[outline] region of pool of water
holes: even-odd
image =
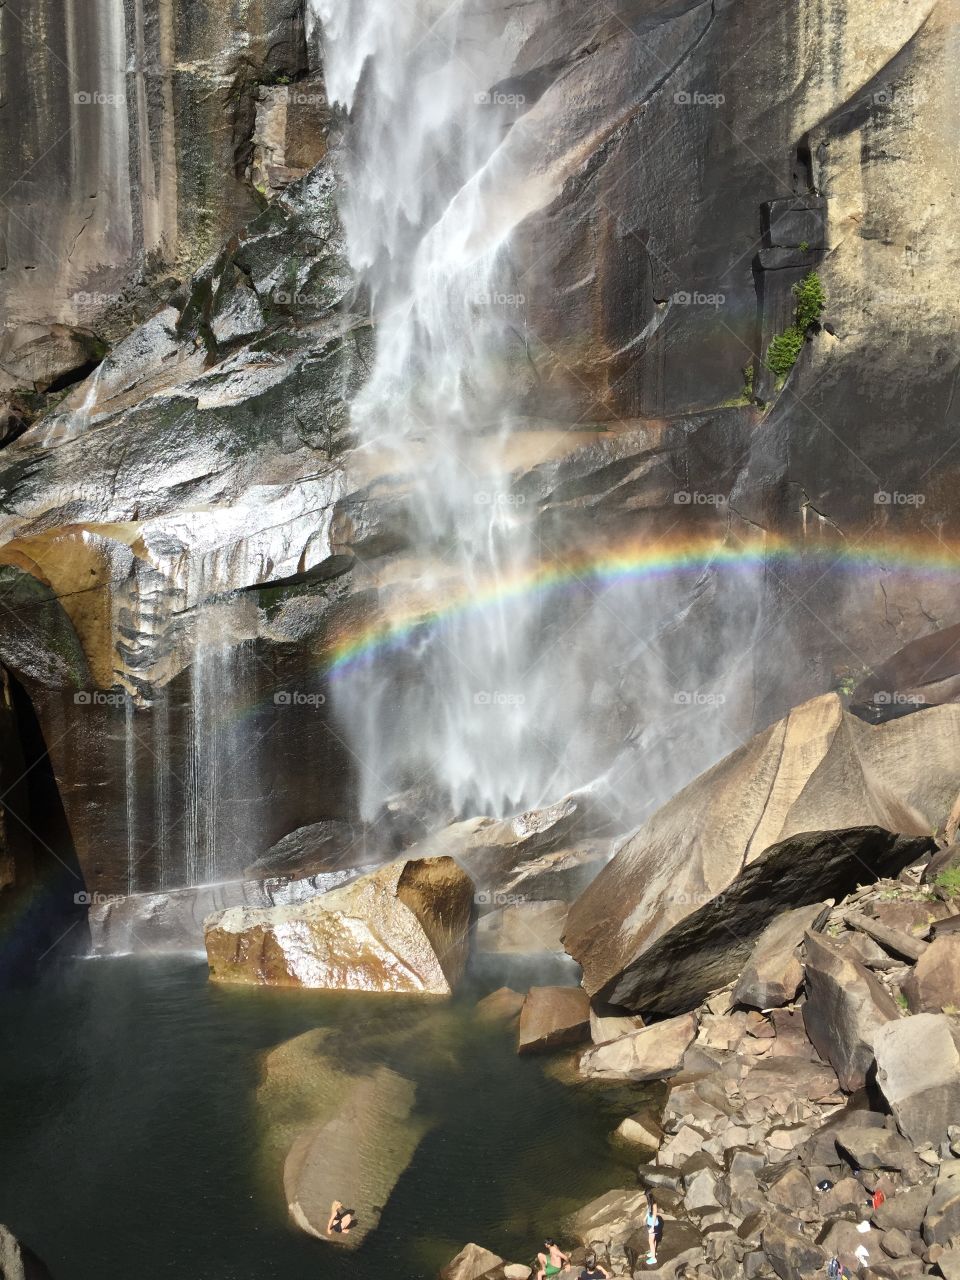
[[[521,986],[529,976],[504,967],[479,977],[452,1002],[428,1006],[403,998],[217,987],[197,961],[125,959],[65,963],[31,988],[0,993],[0,1218],[49,1265],[55,1280],[113,1280],[118,1277],[211,1279],[430,1277],[469,1239],[517,1260],[529,1260],[544,1235],[561,1232],[561,1217],[612,1186],[633,1184],[630,1153],[609,1143],[609,1133],[646,1096],[640,1089],[560,1084],[541,1059],[517,1057],[511,1032],[478,1024],[471,1011],[478,996],[505,981]],[[355,1253],[346,1254],[299,1232],[288,1223],[280,1181],[265,1176],[256,1091],[264,1052],[286,1039],[317,1027],[332,1027],[353,1065],[383,1060],[417,1081],[417,1106],[433,1124],[387,1204],[379,1227]],[[405,1034],[427,1015],[430,1033]]]

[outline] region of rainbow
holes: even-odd
[[[960,581],[960,544],[951,544],[936,537],[883,537],[873,528],[856,539],[790,541],[767,533],[754,539],[720,542],[716,537],[637,541],[599,552],[581,552],[560,556],[500,579],[457,587],[439,601],[390,609],[358,628],[337,635],[327,659],[326,674],[332,679],[344,676],[387,652],[403,650],[411,639],[455,623],[459,619],[536,595],[544,596],[571,590],[598,592],[630,583],[705,573],[784,573],[801,570],[818,572],[825,577],[835,572],[907,574],[919,580],[952,577]]]

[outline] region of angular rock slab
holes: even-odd
[[[377,1227],[381,1211],[402,1171],[408,1166],[422,1135],[411,1121],[416,1092],[412,1082],[384,1067],[378,1067],[371,1076],[356,1080],[339,1103],[333,1116],[326,1123],[304,1130],[293,1143],[284,1166],[284,1188],[292,1220],[305,1232],[346,1248],[355,1248]],[[331,1205],[336,1198],[357,1211],[357,1225],[347,1233],[326,1235]]]
[[[893,999],[866,967],[830,939],[808,933],[805,939],[805,981],[807,998],[803,1008],[803,1017],[808,1036],[822,1058],[833,1066],[842,1088],[852,1092],[864,1086],[874,1061],[874,1037],[880,1027],[899,1018],[899,1011]]]
[[[926,1211],[922,1230],[925,1243],[946,1245],[960,1243],[960,1159],[947,1159],[941,1164],[933,1194]]]
[[[586,1051],[581,1057],[579,1066],[580,1074],[590,1079],[629,1080],[640,1082],[663,1079],[675,1074],[682,1068],[684,1055],[696,1036],[698,1024],[696,1014],[687,1015],[661,1022]]]
[[[448,995],[462,975],[466,962],[473,903],[473,884],[452,859],[445,857],[413,861],[399,860],[345,886],[298,904],[267,909],[234,908],[206,919],[205,939],[211,978],[230,982],[329,989]]]
[[[939,1013],[945,1011],[955,1012],[960,1010],[960,934],[955,933],[938,936],[921,955],[902,989],[912,1013]]]
[[[960,784],[960,707],[929,708],[923,726],[908,724],[914,716],[872,728],[846,713],[834,694],[801,705],[680,791],[627,842],[571,908],[564,940],[568,951],[581,964],[586,991],[630,1010],[668,1014],[685,1011],[738,975],[756,939],[779,911],[830,898],[842,899],[865,875],[895,875],[934,847],[928,836],[944,819]],[[895,830],[916,838],[900,840],[890,834]]]
[[[732,1003],[762,1010],[786,1005],[795,998],[803,982],[803,969],[798,952],[807,930],[819,930],[829,914],[830,905],[813,904],[785,912],[775,918],[760,935],[749,960],[732,993]]]
[[[946,1139],[948,1125],[955,1122],[960,1110],[960,1032],[945,1014],[920,1014],[888,1023],[877,1030],[874,1041],[877,1064],[877,1082],[902,1132],[917,1145],[927,1141],[937,1147]]]
[[[581,1043],[589,1038],[589,1002],[585,992],[579,987],[532,987],[528,993],[521,1008],[518,1045],[518,1053],[523,1054],[544,1052]]]
[[[493,1269],[502,1266],[503,1259],[489,1250],[474,1243],[468,1243],[439,1273],[439,1280],[478,1280]]]

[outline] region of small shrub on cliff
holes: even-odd
[[[960,867],[951,867],[941,872],[936,878],[935,882],[938,888],[943,890],[952,896],[960,895]]]
[[[822,282],[816,272],[811,271],[792,287],[797,301],[794,324],[772,340],[769,346],[766,360],[767,366],[780,380],[784,379],[793,367],[801,351],[808,329],[817,321],[825,306],[825,294]]]

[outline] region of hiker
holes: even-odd
[[[648,1255],[646,1259],[647,1265],[655,1265],[657,1261],[657,1249],[662,1235],[663,1221],[660,1215],[653,1191],[647,1190],[645,1194],[647,1205],[647,1210],[645,1219],[648,1236]]]
[[[595,1252],[587,1252],[584,1262],[584,1268],[580,1274],[579,1280],[608,1280],[609,1274],[598,1262]]]
[[[346,1209],[340,1201],[336,1200],[332,1203],[331,1212],[327,1227],[327,1234],[346,1234],[356,1225],[357,1219],[355,1209]]]
[[[540,1252],[537,1256],[538,1265],[537,1280],[541,1280],[558,1275],[569,1262],[568,1256],[561,1251],[553,1238],[548,1238],[544,1243],[545,1252]]]

